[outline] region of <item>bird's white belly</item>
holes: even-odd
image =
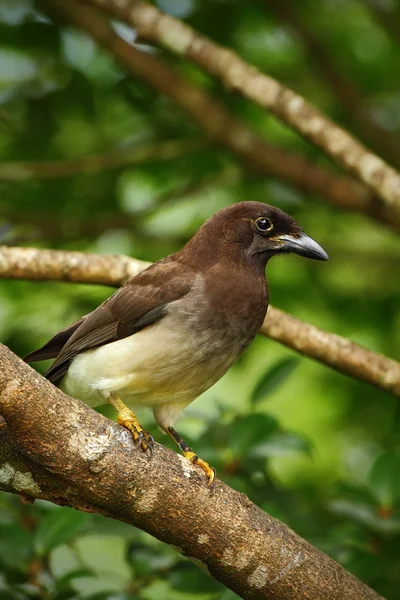
[[[160,321],[131,336],[82,353],[73,360],[60,386],[68,394],[93,406],[105,404],[107,394],[112,391],[116,393],[128,404],[141,404],[155,407],[166,404],[178,404],[183,408],[218,380],[238,358],[242,345],[239,340],[234,340],[223,331],[217,333],[215,329],[194,327],[188,322],[184,322],[175,315],[168,315]]]

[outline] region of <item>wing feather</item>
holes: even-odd
[[[46,376],[52,383],[57,383],[62,379],[74,357],[80,353],[129,336],[154,323],[165,316],[168,304],[181,298],[190,290],[196,274],[189,268],[180,263],[174,261],[171,257],[155,264],[133,278],[96,309],[81,321],[60,350],[54,362],[47,371]]]
[[[24,362],[35,362],[57,357],[59,353],[68,340],[82,323],[85,317],[82,318],[63,329],[54,336],[42,347],[30,353],[24,357]]]

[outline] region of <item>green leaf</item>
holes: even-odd
[[[14,525],[0,526],[0,559],[2,564],[20,570],[26,569],[29,562],[32,558],[32,540],[30,532],[16,524]]]
[[[131,576],[131,572],[126,558],[127,552],[127,543],[125,539],[116,536],[98,535],[89,535],[79,538],[75,541],[74,546],[80,559],[85,566],[99,576],[110,576],[110,582],[114,578],[128,582]]]
[[[15,26],[21,24],[27,17],[30,13],[32,9],[30,1],[24,0],[3,0],[0,4],[0,21],[7,24]]]
[[[37,75],[38,67],[37,60],[28,54],[11,48],[0,47],[0,88],[3,86],[17,84],[32,80]]]
[[[49,563],[50,571],[54,578],[59,580],[67,576],[71,573],[73,573],[82,568],[81,563],[73,549],[65,545],[61,545],[51,551],[49,558]]]
[[[251,399],[253,406],[263,400],[266,396],[270,394],[290,376],[296,368],[300,362],[300,359],[296,357],[289,357],[278,362],[266,371],[257,384],[252,394]]]
[[[232,591],[228,589],[225,589],[222,593],[219,599],[220,600],[240,600],[239,596],[238,596]]]
[[[191,593],[198,593],[200,589],[202,593],[212,593],[218,592],[221,588],[221,584],[207,574],[200,567],[194,568],[192,564],[183,563],[180,568],[172,572],[169,578],[169,581],[172,588],[187,595]]]
[[[249,456],[257,458],[267,457],[280,456],[291,454],[295,452],[301,452],[309,455],[311,454],[312,446],[308,440],[298,435],[286,433],[278,433],[272,435],[264,442],[252,448]]]
[[[238,457],[246,456],[251,448],[267,440],[271,434],[277,429],[278,423],[274,418],[262,413],[256,413],[237,418],[232,424],[229,431],[230,437],[229,447],[233,454]]]
[[[395,501],[400,498],[400,456],[389,452],[379,456],[371,468],[369,476],[369,482],[373,493],[382,506],[392,506]]]
[[[99,595],[103,595],[105,592],[112,593],[116,593],[124,591],[126,583],[124,580],[120,579],[114,575],[105,574],[104,576],[99,575],[88,577],[81,577],[71,580],[71,587],[79,594],[79,598],[86,598]],[[106,597],[110,597],[108,594]]]
[[[65,508],[58,508],[50,511],[41,521],[34,538],[34,546],[37,554],[42,555],[46,554],[54,548],[72,539],[82,527],[88,519],[88,515],[84,513],[71,509]]]
[[[89,578],[93,577],[92,573],[87,569],[81,568],[74,571],[69,572],[68,574],[56,580],[55,582],[57,591],[59,594],[64,593],[68,593],[72,588],[72,582],[80,578],[85,578],[89,577]]]
[[[332,513],[349,518],[365,526],[372,531],[376,531],[382,534],[398,534],[400,531],[400,519],[395,517],[384,518],[379,515],[373,507],[345,499],[340,499],[331,502],[328,507]]]
[[[73,30],[65,30],[62,34],[62,49],[66,62],[73,66],[75,69],[80,70],[85,73],[94,59],[96,54],[96,46],[92,38],[79,31]]]

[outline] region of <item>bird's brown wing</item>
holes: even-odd
[[[78,354],[87,350],[127,337],[156,322],[165,316],[168,304],[181,298],[189,291],[193,283],[195,274],[183,265],[170,259],[163,259],[130,280],[114,294],[90,314],[83,318],[61,349],[56,359],[46,373],[46,377],[54,383],[58,383],[66,372],[73,358]]]

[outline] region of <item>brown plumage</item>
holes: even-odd
[[[133,278],[91,313],[60,332],[42,348],[26,356],[27,361],[56,358],[46,375],[50,381],[61,386],[64,390],[94,406],[110,400],[120,413],[126,410],[119,397],[131,403],[139,403],[152,406],[156,420],[175,440],[187,456],[202,467],[212,481],[211,468],[189,450],[172,427],[174,421],[184,407],[222,376],[256,335],[264,319],[268,304],[268,290],[264,272],[266,263],[275,254],[291,252],[326,261],[327,255],[319,245],[306,235],[292,218],[276,208],[256,202],[242,202],[221,211],[209,219],[180,252],[161,260]],[[151,448],[152,441],[132,415],[129,422],[121,420],[132,432],[144,449]]]

